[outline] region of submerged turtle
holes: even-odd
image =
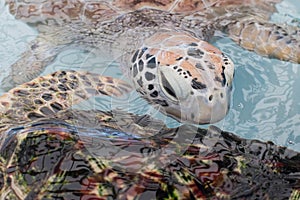
[[[300,40],[299,27],[294,27],[287,25],[279,25],[268,22],[270,16],[275,10],[274,4],[280,0],[239,0],[235,1],[225,0],[211,0],[207,1],[197,0],[160,0],[126,1],[121,0],[105,1],[82,0],[50,1],[35,1],[7,0],[11,13],[18,18],[38,28],[39,34],[30,47],[12,67],[12,73],[10,77],[17,83],[23,82],[34,77],[48,64],[53,61],[57,54],[67,48],[74,46],[89,50],[94,49],[100,50],[102,56],[106,56],[118,61],[138,92],[147,100],[153,104],[157,104],[163,107],[162,111],[177,120],[197,124],[213,123],[224,118],[228,111],[230,103],[230,96],[234,71],[233,64],[229,58],[219,50],[206,42],[210,40],[216,30],[222,31],[244,48],[255,51],[259,54],[297,63],[300,63]]]
[[[255,140],[242,139],[230,133],[222,131],[215,127],[205,130],[189,125],[183,125],[177,128],[167,128],[161,121],[155,120],[148,116],[138,116],[120,111],[108,112],[75,110],[71,109],[72,104],[88,98],[93,94],[121,96],[130,90],[130,86],[123,82],[115,79],[84,72],[66,71],[59,71],[47,76],[41,77],[17,87],[0,97],[1,121],[0,172],[0,199],[7,199],[289,199],[300,199],[300,154],[284,147],[277,146],[270,142],[265,143]],[[136,128],[132,131],[123,131],[129,123]],[[150,122],[151,128],[145,129]]]

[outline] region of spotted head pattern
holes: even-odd
[[[144,42],[143,46],[134,53],[131,60],[130,74],[133,78],[134,84],[137,89],[143,96],[148,101],[163,107],[162,112],[180,121],[201,124],[213,123],[223,119],[226,115],[229,109],[232,86],[232,81],[234,73],[234,67],[232,61],[217,48],[186,33],[170,32],[160,32],[155,34]]]

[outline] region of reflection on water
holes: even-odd
[[[216,42],[216,45],[232,57],[236,65],[235,78],[234,83],[233,102],[231,111],[225,120],[219,124],[222,128],[236,133],[244,137],[251,138],[255,138],[263,140],[271,140],[278,144],[286,146],[300,151],[300,137],[299,133],[300,129],[300,91],[298,87],[300,84],[300,71],[299,64],[294,64],[260,57],[254,53],[244,51],[239,47],[225,39]]]
[[[300,189],[299,175],[300,165],[299,166],[300,154],[282,147],[278,147],[271,143],[265,143],[253,140],[247,140],[241,139],[229,133],[220,131],[217,127],[211,127],[209,131],[185,125],[180,128],[170,129],[158,127],[159,137],[154,136],[145,140],[130,136],[121,130],[104,127],[94,127],[89,129],[76,127],[62,121],[52,121],[38,122],[9,130],[6,145],[0,151],[8,172],[7,176],[0,177],[0,183],[4,184],[1,197],[7,199],[62,199],[97,199],[101,197],[109,199],[129,199],[133,197],[143,199],[193,199],[197,198],[222,199],[287,199],[292,194],[296,194],[296,189]],[[186,139],[193,134],[193,140]]]
[[[296,87],[300,85],[300,73],[299,64],[293,64],[272,59],[264,58],[251,52],[246,51],[239,47],[231,41],[221,35],[214,44],[232,58],[236,65],[233,99],[232,107],[228,115],[224,120],[216,125],[223,129],[231,131],[244,137],[261,139],[265,141],[270,140],[278,144],[300,151],[300,137],[299,133],[300,129],[300,90]],[[1,0],[1,7],[0,18],[1,22],[0,31],[0,57],[4,58],[0,60],[0,81],[8,74],[10,65],[15,62],[18,56],[25,48],[27,43],[36,36],[36,32],[32,29],[20,22],[15,20],[8,14],[7,10],[3,5],[5,1]],[[93,71],[120,78],[122,74],[117,65],[108,61],[102,60],[96,52],[88,53],[73,49],[61,53],[54,63],[49,66],[43,74],[47,74],[54,71],[61,69],[78,69]],[[299,25],[300,11],[300,4],[295,0],[287,0],[277,6],[279,12],[273,15],[272,20],[276,22],[287,22],[295,25]],[[161,119],[165,119],[165,117],[158,113],[142,99],[138,98],[138,95],[133,94],[132,98],[134,101],[129,104],[128,103],[122,106],[122,102],[117,100],[114,104],[139,114],[145,113],[152,114]],[[103,99],[100,100],[93,100],[92,107],[99,106],[103,109]],[[171,127],[178,126],[178,123],[168,117],[167,122]],[[110,110],[109,104],[105,104],[105,110]],[[4,85],[1,88],[2,93],[6,90]],[[111,99],[105,99],[104,102],[111,102]]]
[[[74,109],[71,114],[66,112],[60,113],[59,121],[43,121],[14,128],[1,135],[7,138],[0,150],[0,198],[15,199],[57,198],[76,199],[94,198],[102,196],[112,199],[119,197],[125,199],[138,196],[144,199],[159,198],[175,199],[175,197],[190,199],[203,197],[225,199],[283,199],[289,197],[293,191],[300,190],[299,174],[300,168],[300,154],[269,142],[239,138],[227,132],[223,132],[213,126],[207,131],[193,126],[183,125],[178,128],[166,128],[163,123],[144,116],[128,116],[124,113],[113,116],[109,113],[102,113],[79,111],[73,120]],[[300,65],[265,58],[244,50],[220,34],[213,43],[231,57],[236,64],[232,107],[227,117],[216,126],[247,138],[269,140],[300,152],[300,90],[296,88],[300,83]],[[22,23],[14,20],[3,6],[3,0],[1,0],[0,24],[0,80],[7,76],[10,66],[26,46],[36,35],[35,31]],[[86,52],[75,49],[71,49],[60,54],[54,63],[47,67],[43,75],[61,69],[81,69],[118,77],[123,76],[116,63],[100,58],[98,52]],[[132,94],[130,102],[120,99],[96,98],[82,104],[76,108],[109,110],[122,108],[126,111],[142,114],[146,113],[154,117],[162,119],[171,127],[180,125],[178,123],[160,114],[135,94]],[[298,26],[300,5],[290,0],[279,5],[279,14],[274,15],[273,20],[277,22],[285,21]],[[1,93],[5,92],[6,86],[2,84]],[[159,131],[159,136],[153,135]]]

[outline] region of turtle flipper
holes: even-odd
[[[64,110],[79,102],[87,99],[94,95],[121,96],[130,91],[131,91],[131,86],[125,82],[120,80],[91,73],[86,72],[64,71],[59,71],[52,74],[40,77],[17,87],[0,97],[0,112],[3,113],[1,117],[3,123],[9,123],[21,121],[28,121],[40,118],[53,116],[59,111]]]
[[[27,50],[23,52],[19,59],[11,66],[11,71],[9,76],[5,78],[2,82],[2,87],[10,89],[17,85],[22,84],[31,80],[39,76],[39,75],[44,69],[48,64],[52,62],[60,51],[63,46],[53,44],[46,39],[38,36],[34,41],[32,41]]]
[[[228,25],[228,33],[231,38],[237,43],[245,49],[254,51],[259,54],[265,56],[278,59],[298,63],[300,63],[300,31],[299,27],[295,27],[287,25],[280,25],[267,22],[260,22],[259,20],[252,18],[248,18],[238,22]]]
[[[146,137],[152,136],[158,133],[162,129],[167,129],[167,128],[163,121],[154,118],[149,115],[138,115],[120,110],[116,109],[116,110],[107,111],[97,110],[80,110],[73,108],[67,110],[63,110],[59,112],[55,115],[55,118],[59,119],[71,124],[76,124],[77,126],[84,127],[96,128],[107,127],[128,133],[131,133],[137,136]]]

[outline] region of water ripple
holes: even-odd
[[[234,88],[232,108],[224,121],[219,123],[223,128],[236,133],[244,137],[251,138],[255,138],[265,140],[270,140],[280,145],[284,145],[299,151],[300,149],[299,133],[300,127],[300,93],[299,89],[300,81],[300,72],[299,65],[272,59],[264,58],[254,53],[245,51],[227,39],[223,39],[216,42],[217,46],[224,51],[230,49],[235,49],[232,51],[227,51],[227,54],[235,60],[236,66],[236,71],[234,83]]]
[[[278,144],[300,151],[300,92],[299,88],[300,82],[300,68],[299,64],[293,64],[272,59],[264,58],[254,53],[246,51],[238,46],[228,39],[222,37],[214,43],[224,52],[231,57],[236,65],[236,71],[234,83],[233,102],[228,116],[221,122],[217,124],[220,128],[228,130],[247,138],[255,138],[265,140],[270,140]],[[9,67],[26,48],[27,43],[35,37],[36,32],[21,22],[14,20],[12,16],[7,13],[7,8],[3,8],[3,1],[1,1],[0,10],[5,12],[0,12],[0,57],[6,59],[0,59],[0,79],[7,76]],[[79,49],[71,49],[60,54],[54,63],[48,66],[43,75],[61,69],[65,69],[86,70],[110,76],[118,77],[126,79],[122,74],[118,65],[110,61],[104,60],[105,54],[94,52],[86,52]],[[166,121],[171,126],[175,126],[179,124],[168,118],[166,119],[152,108],[145,101],[133,95],[123,106],[131,111],[142,114],[148,113],[156,116]],[[291,22],[300,18],[299,10],[299,6],[290,7],[289,4],[297,5],[298,0],[285,0],[279,7],[280,14],[273,16],[273,21],[280,22]],[[110,109],[112,104],[121,106],[122,102],[115,100],[96,98],[86,103],[84,107],[92,106],[92,108]],[[98,57],[102,54],[102,58]]]

